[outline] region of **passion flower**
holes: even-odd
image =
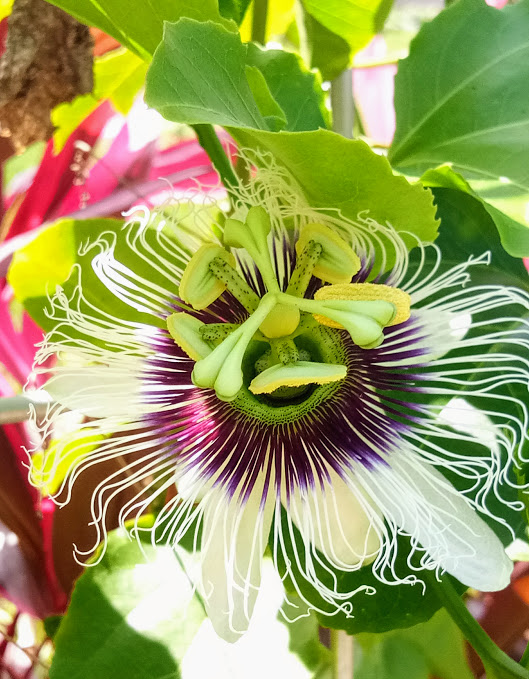
[[[192,529],[201,566],[198,585],[216,631],[233,642],[247,629],[260,583],[261,562],[267,543],[301,595],[300,578],[304,578],[330,607],[354,615],[354,591],[341,591],[334,578],[320,578],[321,569],[329,573],[369,568],[379,581],[403,585],[419,581],[421,570],[447,571],[463,583],[481,590],[503,589],[513,568],[500,541],[481,516],[494,517],[488,500],[518,506],[500,495],[503,486],[512,484],[509,470],[526,435],[523,423],[510,414],[516,399],[498,395],[497,389],[509,381],[528,384],[527,362],[509,354],[509,344],[528,349],[528,325],[504,316],[501,308],[514,303],[529,309],[529,298],[516,289],[469,285],[471,266],[487,263],[487,254],[442,271],[440,253],[433,245],[418,242],[412,267],[403,235],[363,214],[353,221],[332,210],[312,209],[289,175],[265,163],[239,191],[228,219],[198,206],[186,207],[185,221],[171,207],[157,213],[138,209],[120,232],[104,233],[84,248],[93,254],[91,271],[79,269],[75,296],[57,290],[50,315],[57,322],[38,353],[37,370],[43,372],[50,354],[60,358],[46,386],[57,402],[44,426],[50,427],[63,408],[77,409],[89,417],[90,448],[54,447],[54,462],[43,469],[69,468],[58,497],[89,467],[114,457],[123,461],[121,470],[97,486],[92,503],[93,520],[104,542],[107,503],[125,489],[138,488],[134,498],[123,503],[120,522],[138,520],[155,502],[163,506],[152,529],[152,541],[176,544]],[[446,405],[452,397],[483,406],[478,421],[459,428],[446,420]],[[95,273],[117,305],[115,315],[102,310],[83,292]],[[394,566],[400,535],[411,538],[410,569],[403,574]],[[118,252],[133,251],[138,266],[125,266]],[[466,454],[469,444],[481,446],[481,454]]]

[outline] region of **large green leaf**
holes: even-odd
[[[326,208],[339,208],[347,217],[354,218],[367,209],[370,216],[381,223],[389,222],[397,229],[415,234],[424,241],[433,241],[436,237],[438,224],[435,218],[435,210],[431,193],[419,184],[411,184],[403,177],[394,175],[387,160],[371,151],[368,145],[361,141],[353,141],[327,130],[294,133],[282,132],[278,134],[241,128],[231,128],[232,135],[244,146],[260,148],[271,152],[278,162],[289,170],[303,191],[312,206]],[[414,244],[413,239],[409,239],[410,247]]]
[[[110,534],[105,553],[100,563],[87,569],[76,584],[68,610],[55,637],[55,653],[50,671],[50,679],[84,679],[88,677],[112,677],[116,679],[180,679],[179,664],[205,616],[201,602],[193,593],[188,576],[171,548],[160,546],[154,548],[149,544],[143,544],[141,549],[125,532],[116,531]]]
[[[125,3],[121,0],[46,0],[52,4],[64,10],[84,23],[98,27],[143,58],[149,60],[162,38],[164,21],[175,21],[184,16],[203,21],[213,20],[232,29],[237,28],[232,21],[220,15],[217,0],[201,0],[197,3],[193,0],[129,0]]]
[[[483,188],[478,192],[474,191],[468,182],[448,165],[444,165],[426,171],[421,178],[423,185],[432,188],[443,188],[461,191],[474,197],[484,208],[496,225],[502,245],[506,252],[514,257],[529,256],[529,229],[512,218],[485,200],[488,194],[483,186],[484,182],[477,183]],[[479,242],[474,233],[476,246]],[[461,233],[463,239],[469,234]]]
[[[246,46],[241,43],[239,36],[212,22],[199,22],[184,18],[173,24],[166,24],[163,41],[157,49],[147,78],[146,100],[149,105],[157,109],[167,119],[190,124],[209,123],[223,125],[239,125],[262,129],[268,128],[256,102],[246,76]]]
[[[402,177],[394,176],[387,160],[373,153],[364,142],[348,140],[327,130],[275,133],[264,129],[264,120],[260,113],[245,76],[245,65],[258,65],[267,81],[270,90],[286,114],[288,125],[296,125],[294,99],[285,89],[293,88],[296,81],[307,102],[313,89],[309,79],[299,71],[299,77],[286,79],[285,88],[281,87],[281,73],[295,67],[295,62],[281,53],[269,57],[251,46],[247,52],[237,36],[212,23],[200,23],[183,18],[178,23],[166,26],[164,41],[157,50],[147,77],[146,101],[166,117],[177,122],[224,124],[240,144],[248,148],[258,148],[271,152],[278,162],[289,170],[302,189],[310,203],[316,207],[339,208],[349,217],[356,218],[360,212],[368,210],[371,217],[382,223],[390,222],[397,229],[410,232],[425,241],[435,240],[437,226],[431,193],[419,184],[411,185]],[[310,106],[312,121],[316,122],[318,105],[316,95]],[[203,46],[193,52],[193,62],[184,58],[194,44]],[[226,55],[221,63],[217,57],[219,53]]]
[[[263,50],[255,44],[250,43],[247,47],[247,64],[258,67],[266,80],[272,95],[284,112],[286,119],[285,129],[292,131],[312,130],[328,127],[328,115],[325,105],[325,98],[320,79],[306,69],[301,59],[295,53],[278,50]]]
[[[379,635],[362,634],[357,637],[357,651],[355,655],[355,679],[427,679],[433,675],[439,679],[472,679],[473,675],[466,661],[464,642],[461,633],[446,611],[440,610],[428,622],[422,623],[405,630],[398,630]]]
[[[241,126],[256,129],[276,130],[280,126],[290,130],[316,129],[326,125],[323,93],[317,77],[304,69],[301,61],[296,55],[277,50],[264,51],[252,44],[243,44],[238,35],[213,22],[199,22],[185,18],[173,24],[166,24],[163,41],[157,49],[147,79],[146,102],[157,109],[169,120],[191,124],[207,123],[228,126]]]
[[[472,266],[469,273],[473,284],[486,286],[495,285],[519,288],[529,293],[529,276],[521,260],[510,256],[502,247],[494,222],[481,202],[463,191],[447,188],[433,188],[441,224],[436,244],[441,250],[443,257],[439,274],[462,261],[488,251],[490,255],[490,265]],[[514,381],[494,389],[499,399],[487,401],[487,411],[502,413],[509,408],[511,417],[518,416],[522,422],[524,416],[521,408],[506,404],[504,397],[517,398],[521,404],[527,400],[527,387]],[[518,535],[523,534],[524,518],[522,513],[509,508],[494,498],[487,504],[493,516],[501,517]],[[521,314],[525,312],[525,321],[529,317],[529,313],[518,305],[513,304],[479,314],[480,321],[489,321],[491,331],[498,330],[497,317],[508,317],[521,320]],[[504,526],[484,515],[484,519],[498,535],[505,546],[512,541],[512,535]],[[513,362],[518,361],[521,367],[526,362],[526,350],[522,343],[518,348],[510,343],[508,350]],[[512,501],[517,501],[517,488],[502,482],[498,487],[502,496]],[[498,351],[505,352],[505,345],[498,341],[498,345],[485,345],[481,350],[483,361],[487,361],[487,355]],[[465,452],[469,457],[482,455],[484,450],[481,446],[467,442]],[[464,479],[452,474],[444,472],[452,484],[462,490],[467,490]],[[458,442],[448,438],[437,442],[451,451]],[[516,319],[509,326],[501,325],[502,330],[511,331],[521,326]],[[465,397],[469,402],[479,408],[483,408],[483,401]],[[523,455],[526,460],[529,455],[529,442],[525,441]],[[510,483],[516,484],[515,471],[510,473]],[[480,488],[475,488],[468,496],[473,497]],[[482,367],[474,362],[476,371]],[[505,424],[500,416],[498,424]],[[481,378],[480,374],[476,373],[476,379]],[[459,355],[465,356],[460,350]]]
[[[410,54],[400,65],[395,85],[396,131],[390,154],[390,162],[407,172],[421,172],[433,165],[449,163],[469,181],[472,187],[490,206],[489,210],[512,254],[528,254],[526,237],[524,246],[517,247],[515,241],[522,233],[529,196],[529,90],[526,85],[529,78],[529,0],[524,0],[500,11],[488,6],[483,0],[459,0],[423,27],[411,45]],[[508,232],[516,230],[515,239],[510,238]]]

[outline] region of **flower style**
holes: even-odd
[[[419,243],[412,261],[404,241],[413,237],[361,215],[353,222],[335,210],[312,209],[290,175],[262,156],[248,184],[238,186],[232,216],[224,220],[210,205],[180,204],[152,214],[140,209],[119,232],[107,231],[83,248],[93,270],[77,269],[73,295],[58,289],[49,314],[56,323],[39,350],[36,369],[53,373],[45,387],[57,401],[44,426],[49,427],[64,408],[78,409],[89,418],[77,449],[70,441],[46,469],[70,464],[70,471],[57,495],[63,500],[83,470],[113,457],[123,460],[122,469],[100,483],[93,496],[92,516],[103,542],[108,502],[126,489],[137,488],[134,498],[122,504],[121,522],[136,520],[136,531],[145,530],[139,519],[157,501],[163,504],[152,529],[152,540],[176,544],[191,530],[200,563],[199,587],[217,634],[233,642],[247,629],[259,586],[261,562],[267,543],[302,597],[304,579],[332,609],[354,615],[353,591],[341,591],[335,578],[322,578],[319,573],[352,572],[367,567],[381,583],[420,583],[421,571],[448,572],[465,584],[483,590],[501,589],[508,583],[512,565],[495,533],[481,516],[497,520],[488,500],[519,508],[502,490],[513,486],[511,470],[526,436],[526,423],[511,413],[522,404],[497,392],[504,383],[529,384],[527,362],[509,354],[509,344],[528,349],[528,327],[521,322],[516,329],[500,309],[515,304],[529,309],[529,298],[516,289],[488,286],[466,287],[472,265],[488,263],[486,255],[443,271],[436,246]],[[480,404],[479,417],[458,427],[447,423],[445,405],[454,396]],[[398,537],[409,536],[411,548],[406,574],[396,566]],[[113,303],[112,314],[86,286],[94,284],[94,273]],[[52,371],[42,366],[52,354],[60,361]]]

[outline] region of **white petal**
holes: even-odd
[[[205,505],[202,534],[202,590],[208,615],[218,635],[229,642],[237,641],[248,628],[260,584],[262,559],[268,539],[275,503],[274,491],[269,491],[264,510],[260,510],[263,486],[262,482],[256,484],[247,502],[242,507],[237,493],[228,501],[224,489],[213,489],[204,501]]]
[[[137,377],[140,370],[140,361],[128,361],[126,365],[112,366],[85,366],[78,369],[70,369],[58,373],[47,382],[44,388],[54,400],[72,410],[76,410],[90,417],[105,417],[114,416],[128,419],[142,413],[145,409],[140,400],[141,381]]]
[[[374,493],[387,518],[391,520],[420,543],[436,565],[451,574],[464,584],[482,591],[497,591],[508,585],[513,566],[498,538],[463,496],[457,492],[437,470],[421,461],[417,456],[407,450],[406,454],[392,453],[389,467],[380,467],[371,474],[376,486]]]
[[[332,562],[339,567],[348,567],[371,562],[380,549],[380,536],[374,525],[373,516],[379,516],[378,511],[368,504],[366,498],[347,484],[335,471],[328,469],[330,480],[325,482],[322,489],[320,484],[303,494],[296,488],[291,495],[288,504],[283,500],[293,521],[301,532],[305,542],[310,542]]]

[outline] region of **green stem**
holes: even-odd
[[[253,5],[252,26],[251,41],[264,45],[266,40],[266,29],[268,9],[268,0],[254,0]]]
[[[333,658],[333,679],[353,679],[354,668],[353,657],[353,637],[341,630],[336,630],[330,629],[331,643],[331,650]]]
[[[442,604],[450,615],[461,631],[466,640],[470,643],[482,660],[486,670],[497,679],[529,679],[529,672],[507,655],[494,643],[468,610],[464,602],[449,581],[445,578],[439,582],[433,573],[429,580]]]
[[[353,138],[354,112],[352,69],[347,69],[331,82],[331,104],[333,123],[333,130],[344,137],[349,138]]]
[[[230,160],[226,154],[218,137],[212,125],[206,124],[197,124],[192,126],[197,136],[199,143],[208,155],[215,169],[218,173],[224,185],[229,192],[238,182]]]

